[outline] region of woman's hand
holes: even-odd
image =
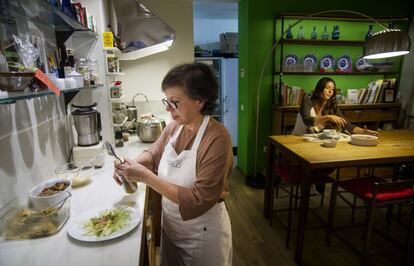
[[[123,175],[128,181],[139,182],[143,182],[145,183],[148,172],[151,172],[146,167],[139,163],[134,160],[125,159],[123,164],[120,163],[119,160],[114,161],[115,169],[115,173],[114,177],[115,181],[117,181],[118,184],[122,184],[117,176],[118,175]]]
[[[367,129],[367,128],[365,125],[364,128],[356,127],[355,129],[354,127],[353,134],[361,134],[377,136],[377,137],[381,134],[377,131]]]
[[[319,116],[315,118],[315,121],[314,126],[320,129],[326,128],[325,127],[326,122],[330,122],[333,123],[339,127],[345,127],[346,123],[347,123],[345,119],[341,117],[334,115],[326,115],[322,116]]]

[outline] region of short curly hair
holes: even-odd
[[[205,64],[195,62],[197,63],[187,63],[176,66],[167,73],[162,82],[162,91],[165,92],[168,88],[176,86],[183,88],[188,97],[193,100],[204,100],[205,103],[203,107],[200,111],[203,115],[212,115],[217,105],[218,93],[218,83],[213,69],[209,66]]]

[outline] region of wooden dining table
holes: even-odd
[[[285,135],[269,136],[267,147],[266,170],[266,181],[264,197],[264,204],[263,213],[266,218],[270,218],[273,206],[271,202],[275,179],[273,177],[274,168],[277,161],[277,154],[285,155],[295,161],[302,166],[303,172],[303,179],[301,185],[300,202],[297,233],[295,252],[295,260],[298,265],[302,265],[302,253],[304,245],[305,228],[307,221],[309,203],[310,179],[310,174],[312,170],[331,169],[339,169],[344,167],[375,166],[388,165],[414,162],[414,130],[408,129],[400,129],[402,130],[382,131],[376,146],[358,146],[346,141],[337,143],[336,147],[332,148],[323,147],[320,142],[310,142],[301,136]]]

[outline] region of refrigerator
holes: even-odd
[[[215,111],[212,116],[214,118],[225,126],[231,135],[233,146],[233,150],[234,154],[237,154],[237,139],[238,117],[238,58],[207,57],[202,57],[200,58],[195,58],[196,62],[204,63],[212,67],[216,75],[219,86],[219,97]]]

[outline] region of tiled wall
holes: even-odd
[[[63,97],[49,96],[19,101],[13,104],[0,105],[0,207],[3,206],[17,195],[23,196],[29,192],[32,187],[45,179],[53,177],[56,166],[67,161],[70,149],[73,145],[73,135],[66,113],[63,101]]]

